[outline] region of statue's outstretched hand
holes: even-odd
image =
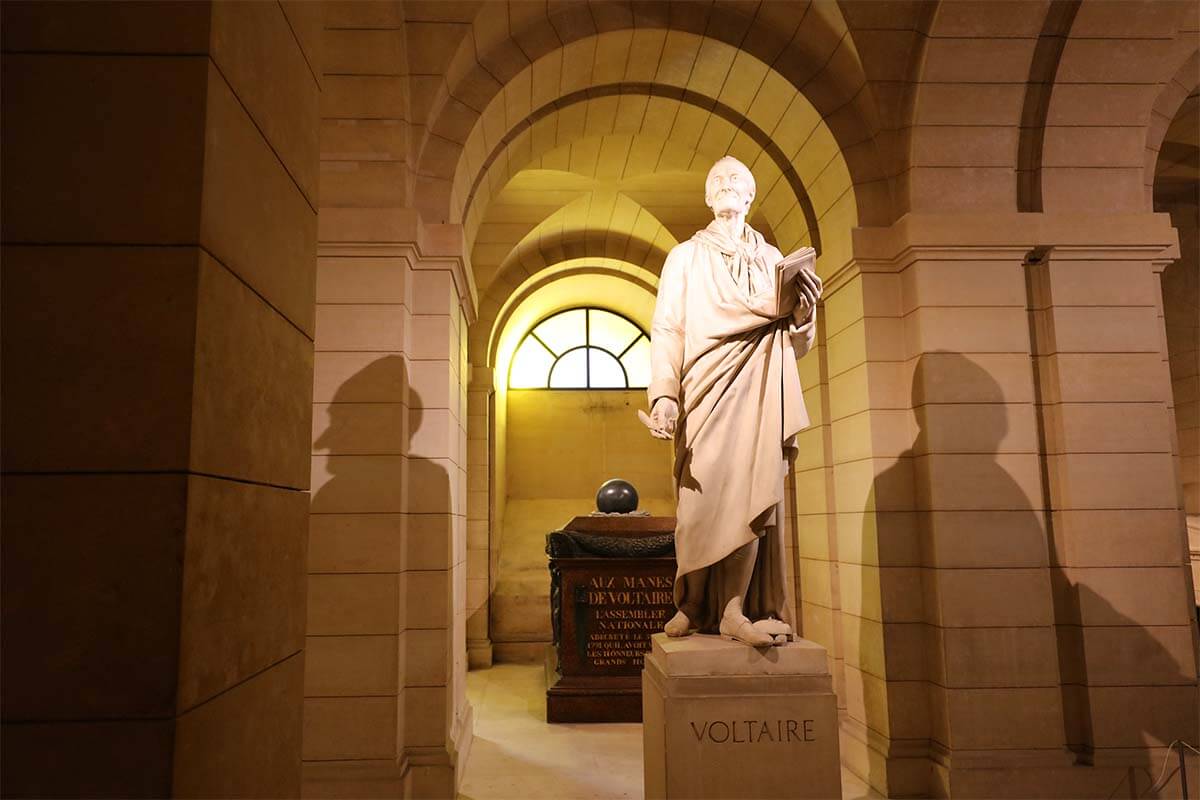
[[[673,439],[679,412],[678,405],[674,399],[667,397],[660,397],[655,402],[651,412],[651,421],[650,430],[653,436],[662,439]]]

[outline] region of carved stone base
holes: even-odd
[[[645,797],[649,800],[661,798],[841,798],[837,708],[824,648],[805,640],[760,650],[714,636],[694,635],[679,640],[656,634],[643,671],[643,716]]]

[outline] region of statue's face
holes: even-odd
[[[733,213],[747,213],[755,194],[754,179],[746,166],[733,159],[723,159],[715,164],[709,173],[706,182],[706,203],[717,216]]]

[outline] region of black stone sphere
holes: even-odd
[[[602,484],[598,491],[596,498],[597,509],[601,512],[608,513],[629,513],[637,509],[639,498],[635,487],[627,481],[619,479],[611,479]]]

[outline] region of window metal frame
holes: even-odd
[[[529,328],[513,352],[514,356],[509,365],[509,373],[507,377],[508,391],[623,391],[638,390],[646,388],[631,386],[628,371],[621,359],[625,355],[644,338],[649,342],[650,336],[643,327],[627,316],[613,309],[595,305],[579,305],[557,310],[541,318]],[[554,358],[546,374],[546,386],[540,386],[519,388],[511,386],[511,374],[515,361],[515,356],[531,336]],[[545,341],[534,332],[542,323],[557,316],[579,310],[584,310],[585,333],[584,344],[571,347],[558,355]],[[603,311],[614,315],[626,321],[639,332],[619,355],[606,348],[591,343],[591,311]],[[570,353],[584,348],[586,355],[586,386],[578,387],[550,387],[550,381],[553,373],[560,360]],[[624,387],[591,387],[591,356],[589,350],[594,348],[613,356],[622,371],[625,382]]]

